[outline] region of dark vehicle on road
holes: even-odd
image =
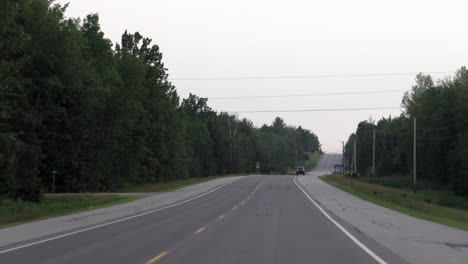
[[[304,167],[297,167],[296,170],[296,175],[303,174],[301,175],[305,175],[305,171]]]

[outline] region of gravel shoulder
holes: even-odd
[[[324,156],[315,169],[305,176],[298,178],[299,182],[309,193],[315,199],[336,216],[342,219],[363,233],[372,238],[410,263],[423,264],[438,264],[443,263],[464,264],[468,263],[468,232],[425,220],[420,219],[391,210],[363,200],[329,185],[317,178],[332,170],[333,164],[341,162],[341,155],[328,154]]]
[[[243,178],[243,176],[238,177],[232,177],[222,178],[190,186],[170,192],[152,193],[148,197],[127,203],[65,216],[43,220],[2,229],[0,229],[0,249],[6,247],[23,242],[45,237],[55,234],[59,234],[65,232],[102,223],[116,219],[126,217],[166,206],[193,198],[221,186]],[[135,195],[128,192],[126,195]]]

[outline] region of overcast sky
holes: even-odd
[[[419,72],[444,72],[453,71],[468,63],[468,17],[468,1],[396,0],[389,1],[367,0],[341,1],[281,0],[155,0],[60,0],[61,3],[70,3],[67,13],[68,17],[82,17],[90,13],[99,13],[103,31],[115,44],[125,30],[132,32],[138,31],[158,44],[163,54],[163,59],[172,79],[216,77],[262,77],[334,75]],[[209,100],[210,107],[219,111],[281,110],[304,109],[388,107],[399,107],[404,90],[409,90],[414,82],[415,75],[393,76],[241,80],[192,81],[172,80],[182,98],[192,93],[205,97],[280,95],[398,90],[393,93],[230,100]],[[400,114],[400,109],[380,110],[324,112],[264,113],[242,113],[239,117],[248,117],[257,125],[271,122],[275,116],[281,116],[289,125],[302,126],[315,132],[319,137],[325,151],[336,151],[362,120]],[[448,74],[432,74],[436,79]]]

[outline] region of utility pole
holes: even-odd
[[[354,172],[357,176],[357,160],[356,145],[356,138],[354,141]]]
[[[235,139],[237,132],[237,115],[235,115],[234,118],[235,127],[234,132],[232,132],[231,125],[231,116],[228,116],[229,135],[229,152],[230,168],[230,172],[232,175],[233,169],[233,142]]]
[[[414,130],[413,135],[414,133],[413,152],[413,185],[414,193],[416,193],[416,158],[417,158],[416,153],[417,148],[416,147],[416,139],[417,141],[416,134],[417,130],[416,129],[416,125],[417,125],[416,121],[416,117],[414,117]]]
[[[342,145],[342,171],[343,175],[345,174],[344,159],[345,159],[344,154],[345,154],[344,141],[341,141]]]
[[[372,176],[375,177],[375,142],[376,132],[374,128],[373,135],[373,161],[372,172]]]

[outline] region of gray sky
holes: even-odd
[[[412,72],[440,72],[453,71],[466,64],[468,57],[468,36],[467,1],[397,0],[388,1],[368,0],[342,1],[278,0],[163,0],[159,1],[149,0],[60,0],[59,3],[70,3],[67,15],[71,17],[82,17],[90,13],[99,13],[103,32],[114,42],[119,41],[123,30],[138,31],[158,44],[163,54],[163,59],[171,78],[238,77],[321,75],[335,75]],[[190,81],[173,81],[180,95],[185,98],[190,92],[205,97],[248,96],[398,90],[409,90],[414,82],[414,75],[400,76],[291,79]],[[238,115],[250,119],[257,125],[271,122],[275,116],[281,116],[288,124],[308,128],[318,135],[325,151],[340,149],[341,145],[356,128],[358,123],[369,118],[379,119],[383,116],[399,115],[400,109],[338,112],[252,113]],[[297,109],[348,108],[399,106],[404,92],[395,93],[230,100],[209,100],[209,106],[218,111],[284,110]],[[445,74],[432,74],[438,79]]]

